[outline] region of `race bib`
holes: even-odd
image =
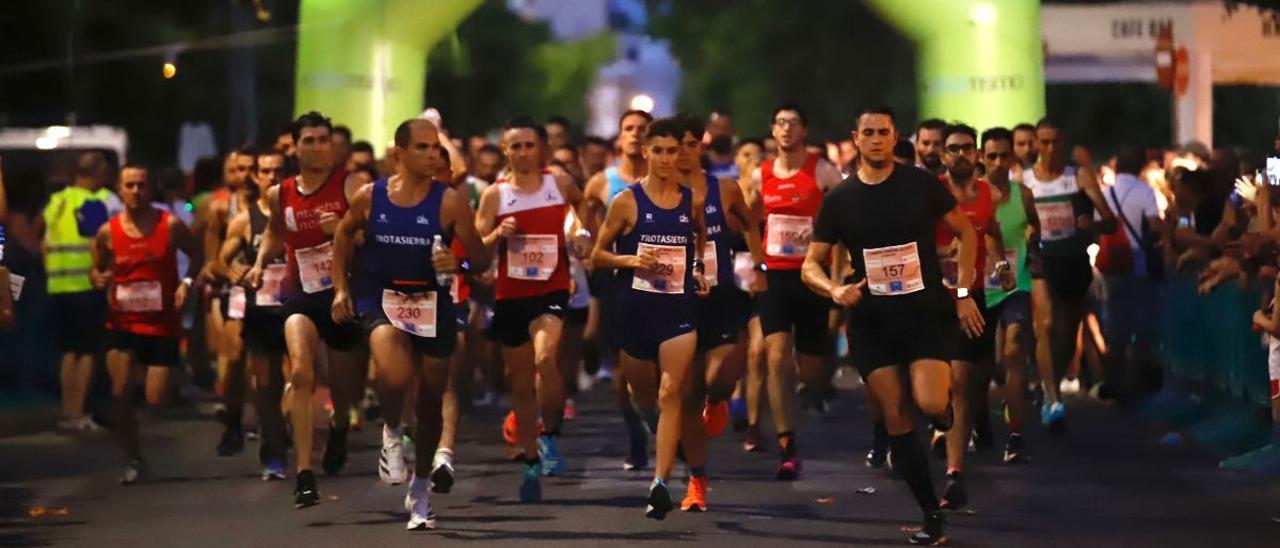
[[[893,296],[913,293],[923,290],[925,286],[923,282],[917,244],[912,242],[907,244],[873,249],[867,249],[863,251],[868,286],[872,295],[885,296]]]
[[[988,276],[986,287],[993,288],[1001,288],[1003,284],[1000,276],[996,271],[995,266],[999,259],[994,259],[988,254],[986,269]],[[1016,276],[1018,267],[1018,251],[1015,249],[1005,249],[1004,260],[1008,262],[1011,273]]]
[[[704,248],[702,259],[705,268],[704,277],[709,288],[718,286],[718,258],[716,242],[708,239]]]
[[[317,246],[295,250],[295,255],[297,262],[303,290],[308,294],[317,293],[333,287],[331,276],[333,254],[331,242],[326,242]]]
[[[232,286],[230,290],[228,298],[228,306],[227,319],[244,320],[247,301],[247,297],[245,289],[239,286]]]
[[[388,319],[394,327],[410,334],[426,338],[435,338],[437,329],[437,292],[430,292],[415,294],[407,294],[384,288],[382,299],[382,308]]]
[[[772,214],[767,218],[766,249],[767,254],[776,257],[802,257],[806,254],[812,236],[813,226],[813,217]]]
[[[12,296],[12,300],[17,303],[20,299],[25,279],[25,277],[10,273],[10,288]]]
[[[558,264],[559,250],[559,241],[557,235],[545,234],[515,234],[507,239],[507,274],[509,278],[522,280],[545,281],[550,279]]]
[[[637,271],[633,277],[632,288],[638,290],[647,292],[669,294],[682,294],[685,290],[686,256],[686,248],[682,246],[655,245],[640,243],[637,249],[637,255],[650,254],[658,261],[657,267],[652,270],[645,272]]]
[[[734,272],[735,282],[738,288],[744,292],[749,292],[752,285],[759,274],[755,269],[755,264],[754,259],[750,252],[738,252],[734,254]]]
[[[267,266],[262,275],[262,283],[255,295],[255,305],[262,307],[273,307],[282,305],[281,289],[287,270],[287,266],[283,264],[273,264]]]
[[[1037,203],[1035,206],[1041,225],[1042,240],[1053,241],[1068,239],[1076,234],[1076,220],[1074,210],[1070,202],[1059,202]]]
[[[162,286],[159,281],[142,281],[136,282],[115,285],[116,303],[120,311],[133,313],[156,312],[163,310]]]

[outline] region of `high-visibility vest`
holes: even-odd
[[[113,194],[105,188],[93,192],[80,187],[71,186],[52,195],[44,211],[45,230],[45,265],[48,278],[47,286],[49,294],[62,294],[89,291],[93,289],[89,274],[92,267],[91,245],[98,228],[109,218],[107,206]]]

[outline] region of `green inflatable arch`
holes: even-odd
[[[317,110],[350,127],[354,134],[367,138],[378,148],[389,144],[398,123],[422,112],[427,71],[427,55],[433,45],[453,31],[483,0],[304,0],[301,4],[296,73],[295,112]]]
[[[295,111],[318,110],[350,126],[357,135],[367,136],[376,144],[387,145],[397,124],[422,110],[429,50],[481,4],[481,0],[304,0],[301,7],[296,78]],[[865,0],[917,44],[920,115],[961,120],[980,128],[1035,120],[1044,114],[1044,79],[1038,2],[1027,0]]]

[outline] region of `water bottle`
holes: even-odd
[[[436,272],[436,279],[438,287],[442,289],[450,289],[453,281],[453,275],[448,273]],[[442,253],[447,251],[441,235],[438,234],[433,237],[432,252],[433,259],[437,253]]]

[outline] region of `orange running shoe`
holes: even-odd
[[[519,443],[518,434],[518,427],[514,411],[512,409],[507,415],[503,423],[502,432],[502,436],[505,442],[509,445],[515,445]]]
[[[689,480],[687,493],[681,504],[681,510],[686,512],[691,511],[704,512],[707,510],[706,497],[706,478],[701,478],[691,477]]]
[[[708,402],[704,406],[703,418],[706,431],[707,438],[716,438],[720,436],[727,427],[729,420],[729,409],[728,402],[723,401],[715,404]]]

